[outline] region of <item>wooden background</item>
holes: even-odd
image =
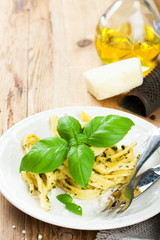
[[[119,105],[124,96],[123,94],[103,101],[98,101],[89,94],[86,89],[82,74],[86,70],[88,70],[101,64],[96,52],[94,42],[95,27],[99,18],[104,11],[113,1],[108,0],[0,0],[0,135],[17,122],[28,116],[41,111],[58,107],[83,105],[108,107],[123,110]],[[13,206],[0,194],[0,240],[19,240],[23,239],[30,240],[36,240],[38,234],[42,234],[44,240],[75,240],[94,239],[96,235],[96,231],[82,231],[63,228],[44,223],[33,218],[25,214]],[[156,117],[154,121],[149,118],[147,120],[160,127],[160,109],[154,113]],[[84,48],[85,39],[89,40],[89,44]],[[157,5],[160,10],[160,1],[156,0]],[[11,228],[13,224],[17,227],[15,229]],[[21,232],[25,230],[25,235]]]

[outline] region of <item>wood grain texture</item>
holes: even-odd
[[[0,136],[11,126],[25,117],[41,111],[57,107],[72,106],[100,106],[124,110],[119,106],[121,101],[125,94],[101,101],[98,101],[87,92],[83,76],[84,71],[102,65],[95,48],[94,41],[95,27],[100,16],[113,1],[99,0],[13,0],[0,0],[0,103]],[[94,240],[97,231],[84,231],[67,229],[51,225],[37,220],[23,213],[11,205],[0,193],[0,239],[17,240],[36,240],[38,235],[41,234],[44,240]],[[154,112],[156,118],[154,121],[149,118],[147,120],[160,127],[160,109]],[[156,5],[160,10],[160,1],[156,0]],[[21,232],[25,229],[25,235]],[[12,228],[13,224],[17,228]]]
[[[27,3],[25,0],[21,6],[18,1],[0,1],[0,94],[0,134],[1,134],[14,124],[27,116],[27,83],[28,61],[28,13],[25,7]],[[17,224],[17,231],[21,232],[25,221],[25,215],[10,204],[8,202],[1,194],[0,196],[0,210],[1,214],[0,225],[0,239],[16,239],[17,233],[12,230],[12,224]]]

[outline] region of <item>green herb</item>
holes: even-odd
[[[107,162],[111,162],[111,158],[107,158],[106,161]]]
[[[82,209],[79,205],[72,203],[68,204],[66,204],[66,209],[69,210],[69,211],[81,216],[82,216]]]
[[[21,162],[20,168],[20,172],[23,171],[41,173],[51,172],[55,170],[63,163],[66,158],[68,153],[68,159],[69,171],[74,181],[82,187],[86,188],[88,184],[91,174],[94,161],[94,154],[88,145],[96,147],[109,147],[114,145],[118,142],[124,137],[134,124],[131,120],[125,117],[118,116],[114,115],[109,115],[106,117],[96,117],[91,120],[86,126],[83,131],[78,120],[70,116],[65,116],[60,118],[58,122],[57,130],[60,136],[61,137],[53,137],[44,139],[37,142],[32,148],[23,158]]]
[[[69,147],[71,147],[77,144],[85,143],[87,140],[87,136],[82,134],[78,134],[74,136],[76,137],[74,138],[69,139]]]
[[[119,116],[115,115],[109,115],[105,117],[100,116],[93,118],[86,126],[83,133],[88,137],[87,143],[92,146],[97,147],[107,147],[115,145],[118,142],[123,139],[123,138],[128,132],[134,124],[129,118]]]
[[[117,146],[113,146],[112,149],[115,151],[117,151],[118,147],[117,149]]]
[[[23,171],[38,173],[44,173],[51,172],[55,170],[63,163],[66,158],[69,148],[68,149],[68,144],[64,139],[57,137],[52,137],[41,140],[39,140],[32,148],[22,159],[20,167],[20,172]]]
[[[125,146],[123,145],[121,147],[123,151],[125,148]]]
[[[69,211],[81,216],[82,216],[82,209],[79,205],[72,203],[73,199],[70,195],[65,193],[66,194],[61,194],[57,195],[57,199],[61,202],[66,205],[66,209],[69,210]]]
[[[61,194],[57,195],[57,199],[64,204],[67,204],[72,203],[73,199],[70,195],[65,193],[66,194]]]
[[[57,129],[58,132],[60,136],[64,139],[68,141],[73,138],[77,139],[76,138],[77,134],[81,134],[82,133],[82,129],[80,124],[78,120],[70,116],[63,116],[65,117],[61,117],[58,122]]]
[[[76,145],[70,148],[69,152],[68,163],[69,167],[69,171],[73,180],[81,186],[81,187],[86,188],[88,184],[91,174],[94,162],[94,154],[93,152],[87,145],[83,144],[78,144],[80,145]]]
[[[88,142],[87,141],[87,136],[83,134],[77,134],[76,138],[77,140],[78,145],[79,144]]]

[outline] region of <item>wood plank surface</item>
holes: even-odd
[[[113,1],[99,0],[0,0],[0,103],[0,135],[17,122],[32,114],[57,107],[72,106],[100,106],[123,110],[120,106],[124,94],[108,99],[102,101],[98,101],[87,92],[82,73],[86,70],[102,65],[96,51],[94,42],[95,28],[99,18],[104,11]],[[96,231],[85,231],[75,230],[54,226],[35,219],[17,209],[13,206],[0,193],[0,240],[37,240],[40,233],[43,240],[90,240],[94,239],[96,235]],[[160,127],[160,108],[153,113],[157,117],[154,121],[149,118],[145,119]],[[157,0],[155,2],[160,11],[160,2]]]

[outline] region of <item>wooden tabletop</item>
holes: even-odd
[[[54,108],[68,106],[100,106],[124,110],[119,106],[124,94],[108,99],[102,101],[98,101],[87,92],[84,80],[82,74],[84,71],[102,65],[96,51],[94,41],[95,27],[100,16],[112,1],[100,0],[0,0],[0,135],[17,122],[35,113]],[[52,225],[39,221],[31,217],[12,206],[0,193],[0,239],[15,240],[37,240],[38,234],[42,234],[42,240],[90,240],[94,239],[96,235],[96,231],[87,231],[73,230]],[[160,109],[154,112],[156,120],[145,119],[160,127]],[[160,1],[156,0],[158,8],[160,9]]]

